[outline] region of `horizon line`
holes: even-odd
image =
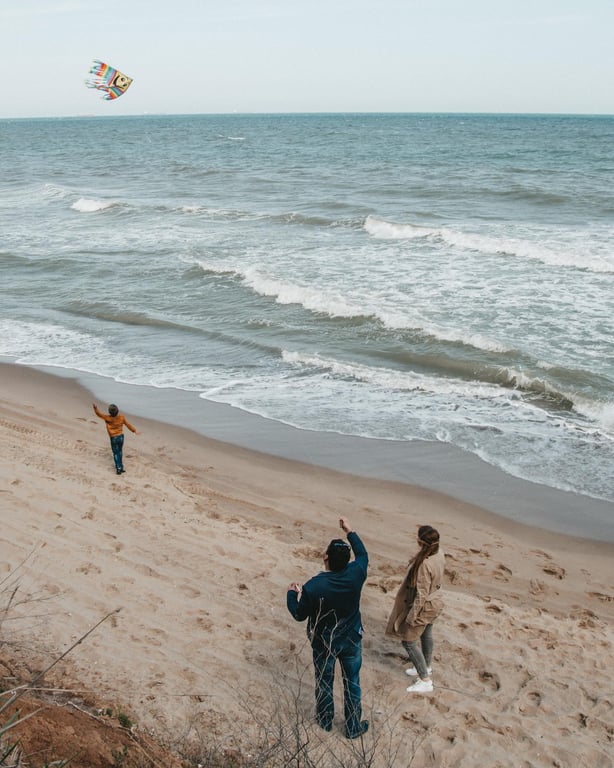
[[[85,113],[57,115],[0,116],[0,120],[79,119],[104,118],[173,117],[196,117],[267,116],[350,115],[430,115],[481,116],[516,116],[539,117],[614,117],[614,113],[602,112],[532,112],[482,111],[347,111],[249,111],[241,112],[235,110],[227,112],[139,112],[124,114],[107,114]]]

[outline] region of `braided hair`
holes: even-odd
[[[432,527],[427,525],[422,525],[418,530],[418,539],[421,548],[415,556],[410,562],[410,567],[408,575],[408,582],[409,586],[416,587],[417,578],[419,569],[425,559],[435,554],[439,551],[439,534],[437,530]]]

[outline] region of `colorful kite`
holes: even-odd
[[[124,94],[132,82],[132,78],[128,77],[122,73],[99,60],[94,60],[89,71],[90,77],[85,81],[87,87],[96,89],[103,92],[102,98],[106,100],[113,100]]]

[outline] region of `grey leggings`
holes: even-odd
[[[432,624],[427,624],[420,638],[415,641],[402,641],[403,646],[408,655],[409,659],[414,665],[419,677],[423,679],[430,677],[428,670],[432,664],[433,645],[432,630]]]

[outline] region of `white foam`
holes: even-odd
[[[33,364],[32,360],[34,356],[43,364],[51,364],[68,357],[68,350],[91,349],[99,345],[100,341],[95,337],[68,329],[51,323],[39,323],[2,319],[0,323],[0,354],[17,358],[18,362]]]
[[[459,379],[430,376],[411,371],[403,371],[387,368],[368,366],[326,358],[318,355],[311,355],[283,350],[281,355],[284,361],[293,365],[319,369],[345,379],[352,379],[374,385],[381,390],[387,391],[394,390],[398,391],[431,393],[438,395],[448,395],[486,399],[490,401],[512,400],[517,397],[513,390],[503,389],[498,386],[475,381],[467,381]]]
[[[458,231],[446,228],[429,228],[408,224],[400,224],[384,220],[370,215],[366,219],[364,225],[365,230],[374,237],[384,239],[405,239],[428,238],[457,248],[489,254],[497,254],[539,261],[549,265],[580,268],[599,273],[614,273],[614,263],[607,252],[591,254],[585,250],[573,251],[558,247],[554,244],[550,246],[506,236],[494,236]]]
[[[614,440],[614,403],[610,402],[599,403],[589,402],[582,398],[577,398],[574,404],[575,410],[582,415],[599,425],[606,432],[602,433],[603,437],[609,440]]]
[[[374,299],[357,295],[345,296],[335,291],[327,290],[316,284],[312,287],[303,286],[296,283],[277,279],[266,274],[262,269],[250,267],[243,269],[237,266],[230,266],[227,262],[219,263],[211,261],[195,260],[203,270],[218,274],[226,274],[235,275],[257,294],[275,298],[276,302],[283,305],[297,304],[310,311],[324,314],[332,318],[360,318],[371,317],[380,321],[384,327],[394,330],[412,330],[420,332],[439,340],[468,345],[480,349],[499,353],[509,351],[509,346],[484,335],[443,327],[430,321],[409,309],[403,313],[396,309],[390,309],[375,296],[375,304],[371,303]]]
[[[243,275],[244,282],[257,293],[261,295],[274,297],[279,304],[298,304],[311,311],[323,313],[331,317],[357,317],[364,316],[365,312],[362,308],[347,301],[346,297],[336,292],[324,292],[318,287],[308,287],[275,279],[255,268],[248,268]]]
[[[85,198],[80,198],[71,205],[71,209],[75,210],[82,213],[91,213],[105,210],[120,204],[115,201],[108,201]]]
[[[434,229],[408,224],[399,224],[391,222],[369,215],[366,219],[364,225],[365,230],[374,237],[384,239],[410,239],[428,237],[426,236],[438,234],[441,230]]]

